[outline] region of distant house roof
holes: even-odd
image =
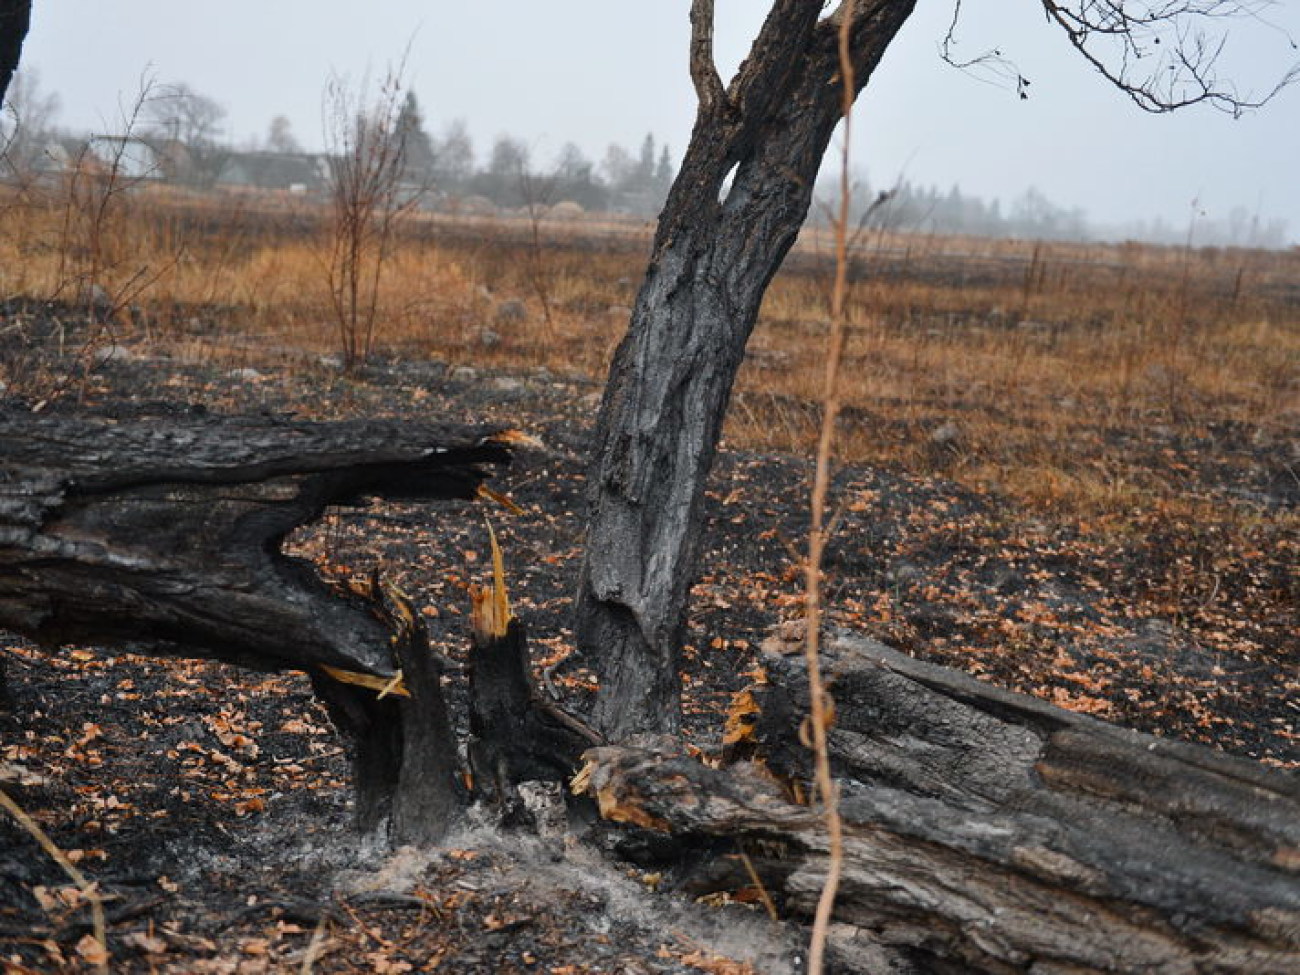
[[[28,163],[33,172],[44,174],[66,173],[78,169],[89,172],[107,173],[115,168],[117,178],[133,181],[163,178],[166,174],[162,155],[153,144],[135,137],[109,136],[91,136],[87,138],[60,137],[50,138],[40,144]]]
[[[162,178],[164,174],[160,153],[150,144],[138,138],[115,136],[91,136],[86,145],[88,153],[105,170],[114,168],[119,177],[132,180]]]
[[[273,189],[316,188],[322,186],[329,178],[328,160],[322,155],[299,153],[248,152],[230,152],[215,181],[220,185]]]

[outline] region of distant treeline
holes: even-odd
[[[1170,245],[1282,248],[1287,244],[1288,225],[1284,219],[1265,220],[1241,207],[1233,208],[1223,220],[1195,210],[1181,226],[1161,218],[1110,225],[1093,225],[1082,208],[1059,207],[1032,186],[1005,208],[1000,201],[965,195],[956,184],[945,192],[935,187],[922,187],[903,180],[884,190],[875,189],[863,178],[853,186],[853,222],[860,228],[909,232],[1070,241],[1131,240]],[[829,182],[820,186],[812,220],[827,221],[835,191]]]
[[[182,82],[157,86],[124,124],[127,131],[93,136],[69,134],[53,124],[59,109],[57,96],[42,94],[33,76],[19,74],[10,90],[5,118],[0,120],[0,174],[55,173],[114,153],[117,165],[130,161],[134,177],[176,182],[200,189],[242,188],[324,192],[332,169],[329,155],[303,151],[286,116],[273,118],[266,135],[234,148],[220,140],[225,108]],[[437,133],[430,132],[415,92],[406,91],[396,129],[403,143],[405,187],[432,208],[513,209],[566,203],[570,211],[612,212],[652,217],[661,209],[676,171],[671,151],[648,133],[635,151],[612,143],[598,164],[569,142],[549,161],[536,160],[527,142],[503,133],[480,155],[463,120],[450,121]],[[1078,241],[1127,239],[1174,245],[1280,248],[1287,245],[1286,220],[1265,220],[1239,206],[1221,218],[1191,210],[1186,221],[1177,223],[1160,218],[1112,226],[1093,225],[1083,209],[1058,206],[1033,186],[1007,205],[963,193],[956,184],[946,191],[901,180],[883,190],[860,178],[854,188],[853,221],[861,227],[906,232]],[[827,184],[809,220],[826,221],[835,191]]]

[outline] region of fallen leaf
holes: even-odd
[[[77,954],[91,966],[101,967],[108,964],[109,955],[105,947],[92,934],[85,934],[77,943],[76,948]]]

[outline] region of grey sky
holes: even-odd
[[[38,70],[42,89],[60,93],[64,125],[110,129],[147,74],[161,81],[184,81],[228,107],[225,137],[236,143],[265,135],[272,116],[286,114],[303,144],[320,144],[322,87],[331,71],[355,78],[380,72],[410,45],[408,74],[435,134],[452,118],[466,119],[481,159],[498,133],[517,135],[532,146],[534,160],[546,163],[570,139],[598,162],[611,141],[635,150],[649,131],[681,157],[693,116],[693,95],[686,72],[687,0],[498,0],[492,4],[445,0],[226,0],[214,4],[169,0],[35,0],[32,31],[24,51],[24,66]],[[937,50],[952,14],[953,0],[919,0],[918,8],[869,86],[855,118],[854,158],[879,189],[902,175],[911,181],[1011,201],[1033,185],[1058,205],[1083,207],[1096,224],[1162,217],[1185,226],[1195,200],[1210,219],[1224,219],[1233,207],[1288,222],[1290,239],[1300,241],[1300,86],[1286,91],[1262,111],[1237,120],[1204,107],[1161,117],[1143,113],[1103,82],[1046,22],[1036,0],[965,0],[958,36],[964,57],[997,46],[1032,83],[1028,102],[1009,89],[944,65]],[[1243,90],[1265,91],[1298,56],[1284,33],[1243,25],[1230,39],[1226,65]],[[718,0],[718,56],[724,75],[739,61],[769,4],[756,0]],[[1300,2],[1272,9],[1271,21],[1300,40]]]

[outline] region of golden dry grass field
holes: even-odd
[[[1169,504],[1194,517],[1200,502],[1176,470],[1158,461],[1171,443],[1276,445],[1299,488],[1297,430],[1300,426],[1300,252],[1051,244],[867,232],[855,238],[841,459],[894,464],[1009,493],[1034,507],[1120,521],[1134,508]],[[194,357],[241,363],[281,352],[327,354],[341,346],[329,285],[329,209],[293,197],[191,196],[155,188],[74,193],[28,190],[0,196],[0,295],[78,303],[92,295],[116,311],[97,342],[131,337]],[[651,227],[638,221],[413,214],[401,223],[382,263],[373,320],[377,356],[426,357],[502,370],[538,369],[599,383],[627,320],[649,249]],[[814,441],[830,283],[829,244],[809,231],[768,292],[726,432],[733,446],[803,451]],[[3,366],[12,392],[36,392],[59,381],[11,347]],[[1114,449],[1120,439],[1148,445],[1146,452]]]

